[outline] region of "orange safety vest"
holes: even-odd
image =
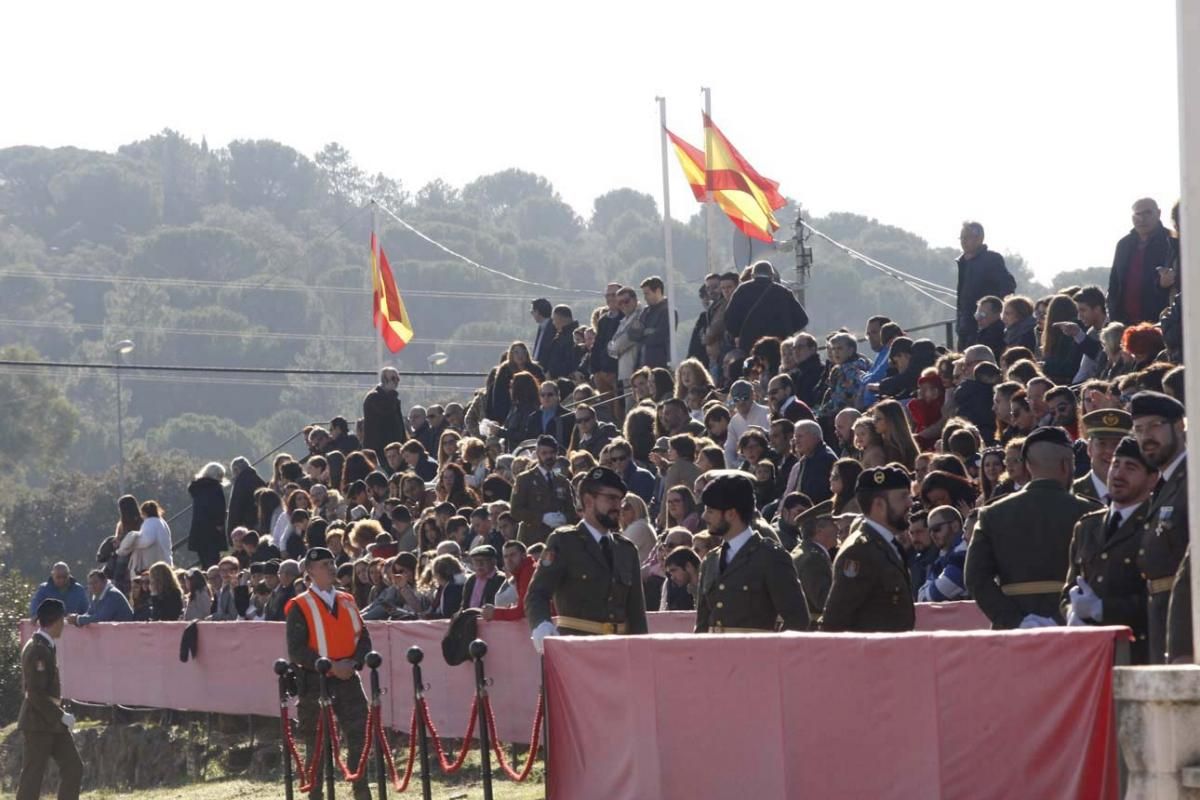
[[[336,661],[353,657],[363,625],[353,597],[345,592],[335,592],[335,602],[340,605],[339,615],[335,618],[322,600],[309,590],[289,601],[289,606],[295,603],[305,618],[309,630],[308,646],[320,656]]]

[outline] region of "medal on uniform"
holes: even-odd
[[[847,559],[844,564],[842,570],[843,575],[848,578],[855,578],[859,573],[859,564],[857,560]]]

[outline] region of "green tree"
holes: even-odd
[[[20,472],[28,467],[41,468],[60,463],[64,454],[75,438],[79,414],[63,393],[61,384],[54,379],[53,372],[37,369],[7,368],[0,372],[0,449],[10,470]],[[6,346],[0,349],[0,360],[41,361],[36,351],[24,346]]]

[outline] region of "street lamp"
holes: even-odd
[[[124,357],[133,351],[135,346],[133,340],[125,339],[114,344],[111,349],[114,356],[117,389],[116,394],[117,422],[117,434],[119,454],[119,496],[123,496],[125,492],[125,463],[123,445],[122,395],[121,378],[121,373],[124,362]]]
[[[446,364],[449,357],[445,352],[439,351],[431,354],[426,358],[432,372],[430,379],[430,386],[434,401],[437,401],[436,392],[437,394],[436,372],[437,368]]]

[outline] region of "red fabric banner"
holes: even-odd
[[[1111,677],[1115,635],[1127,636],[1127,629],[1091,627],[1027,631],[884,634],[804,634],[567,638],[547,640],[545,664],[551,737],[549,797],[576,800],[625,797],[750,798],[1044,798],[1092,800],[1117,797],[1117,779]]]
[[[198,656],[184,664],[179,661],[179,642],[187,623],[100,623],[79,629],[67,628],[58,648],[64,696],[86,702],[237,714],[279,715],[276,684],[272,668],[275,659],[287,656],[282,622],[200,622]],[[374,647],[385,658],[380,674],[382,687],[389,690],[382,701],[385,726],[406,728],[412,711],[411,671],[405,655],[412,645],[420,646],[424,652],[423,671],[431,713],[439,731],[450,737],[463,735],[475,683],[472,664],[449,667],[442,658],[440,644],[448,625],[446,621],[367,623]],[[500,737],[506,742],[528,742],[540,680],[540,669],[526,622],[479,622],[479,636],[488,643],[487,674],[495,680],[490,692]],[[987,627],[987,621],[972,602],[917,605],[918,628],[930,626],[953,630]],[[694,612],[649,613],[651,633],[690,633],[694,627]],[[22,623],[22,641],[32,633],[31,623]]]

